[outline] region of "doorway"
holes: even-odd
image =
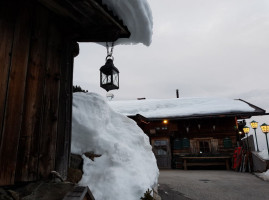
[[[152,139],[153,151],[155,155],[157,162],[158,167],[161,168],[171,168],[171,155],[170,144],[170,140],[169,138],[166,138],[162,139]]]

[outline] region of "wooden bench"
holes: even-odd
[[[206,166],[221,165],[225,165],[227,170],[231,169],[230,168],[229,161],[231,158],[230,156],[220,156],[216,157],[182,157],[182,158],[184,162],[184,170],[187,170],[187,166]],[[218,160],[220,161],[204,162],[186,162],[191,160],[193,161],[198,160]]]

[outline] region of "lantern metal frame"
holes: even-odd
[[[100,87],[101,87],[107,91],[107,92],[111,90],[118,89],[119,89],[119,70],[114,66],[113,61],[114,60],[113,56],[109,55],[106,57],[106,61],[105,65],[100,68]]]
[[[248,134],[250,130],[251,129],[247,126],[245,126],[244,125],[243,130],[247,137],[247,151],[249,151],[250,150],[248,138]]]
[[[250,122],[251,127],[254,129],[255,136],[256,142],[256,146],[258,153],[259,151],[258,143],[257,139],[256,130],[258,126],[258,122],[257,122],[254,120]]]
[[[265,123],[263,123],[260,127],[262,131],[265,135],[266,137],[266,141],[268,152],[268,157],[269,155],[269,148],[267,135],[269,131],[269,125],[268,125]]]

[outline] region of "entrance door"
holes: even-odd
[[[171,161],[170,140],[167,138],[163,139],[153,139],[152,141],[153,147],[153,151],[157,160],[157,164],[159,168],[171,168]]]

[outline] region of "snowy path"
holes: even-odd
[[[266,182],[258,178],[254,175],[247,173],[240,173],[232,171],[221,170],[217,171],[213,170],[190,170],[186,171],[182,170],[160,170],[159,185],[159,193],[163,200],[262,200],[269,199],[269,182]]]

